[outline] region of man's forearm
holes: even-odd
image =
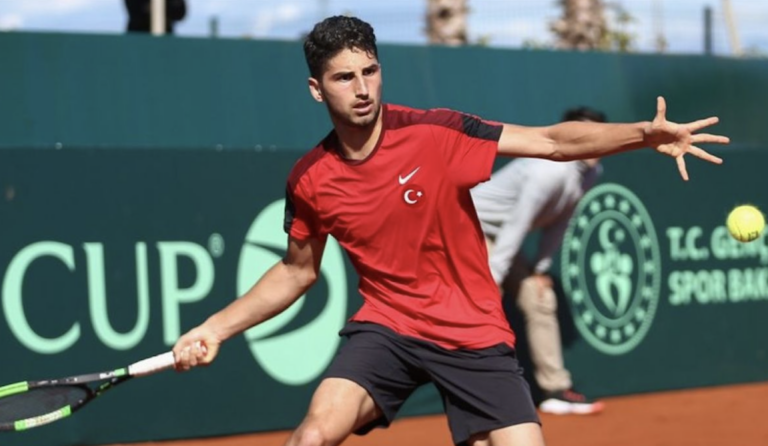
[[[219,339],[223,341],[275,316],[285,310],[299,298],[315,281],[315,274],[308,274],[305,270],[287,265],[281,261],[276,264],[244,295],[210,317],[204,324],[211,328],[218,335]]]
[[[549,137],[553,143],[553,150],[552,159],[567,160],[594,158],[642,148],[647,146],[646,131],[651,123],[643,122],[624,124],[602,124],[587,122],[564,122],[551,126],[548,131]]]

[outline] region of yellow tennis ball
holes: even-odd
[[[765,226],[765,219],[761,211],[751,205],[741,205],[734,208],[727,217],[727,226],[730,233],[735,239],[741,242],[748,242],[757,239],[763,231]]]

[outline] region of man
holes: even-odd
[[[336,16],[318,23],[304,41],[304,52],[310,69],[309,92],[315,100],[326,104],[334,128],[322,142],[297,162],[288,178],[285,227],[288,234],[287,253],[247,293],[182,336],[174,347],[179,371],[212,362],[222,342],[286,309],[316,282],[326,237],[330,234],[342,245],[359,275],[359,289],[365,303],[341,333],[348,337],[314,394],[305,418],[287,441],[288,446],[337,445],[353,432],[361,433],[390,423],[406,398],[419,386],[433,381],[442,394],[454,442],[472,445],[544,445],[538,417],[514,356],[514,336],[504,316],[497,288],[487,266],[487,251],[468,189],[489,178],[495,154],[563,159],[591,158],[649,146],[676,159],[685,178],[683,155],[690,154],[718,164],[721,160],[690,144],[701,142],[728,142],[726,137],[690,133],[716,122],[716,118],[682,125],[665,121],[664,102],[660,98],[655,122],[624,124],[566,123],[540,129],[490,123],[472,116],[445,110],[421,110],[381,103],[382,79],[373,29],[358,18]]]
[[[572,389],[571,375],[564,365],[557,314],[557,301],[548,272],[555,252],[561,244],[567,226],[576,206],[587,190],[593,186],[600,172],[599,158],[562,162],[557,162],[541,159],[520,158],[509,163],[492,175],[491,180],[474,188],[472,194],[489,250],[490,270],[500,288],[509,274],[511,280],[522,270],[530,269],[528,265],[515,264],[516,274],[511,274],[514,260],[519,254],[527,233],[539,229],[541,237],[531,271],[523,271],[524,278],[520,284],[516,302],[524,315],[536,382],[545,394],[539,408],[542,412],[558,414],[590,414],[600,412],[604,407],[603,402],[594,402]],[[605,116],[600,112],[583,107],[566,111],[561,121],[605,122]]]

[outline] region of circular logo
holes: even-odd
[[[424,190],[421,186],[413,184],[403,192],[403,199],[406,204],[412,206],[416,206],[420,205],[423,199],[425,194]]]
[[[346,318],[347,304],[347,283],[345,267],[341,248],[332,237],[328,237],[321,265],[321,273],[327,286],[327,302],[312,320],[305,322],[298,318],[306,299],[304,295],[287,309],[273,318],[246,331],[245,335],[254,358],[273,379],[288,385],[303,385],[315,379],[327,368],[337,349],[340,341],[338,333]],[[237,292],[240,297],[249,290],[261,276],[281,259],[285,251],[286,235],[283,231],[284,200],[278,200],[267,206],[256,218],[249,229],[240,255],[237,278]]]
[[[561,272],[564,288],[570,299],[575,323],[581,334],[594,348],[606,354],[619,355],[631,351],[642,341],[651,326],[659,302],[661,263],[659,244],[652,220],[639,198],[626,188],[617,184],[603,184],[594,188],[583,197],[575,211],[565,235],[561,259]]]

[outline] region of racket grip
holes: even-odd
[[[157,355],[153,357],[142,360],[128,366],[128,374],[132,376],[143,376],[155,373],[173,367],[175,363],[174,355],[172,351],[170,351],[165,353]]]

